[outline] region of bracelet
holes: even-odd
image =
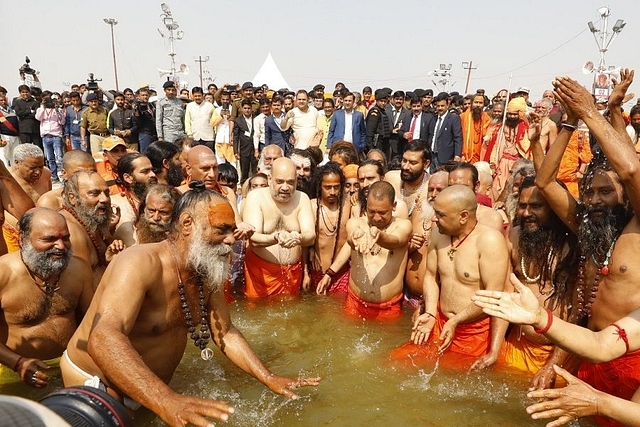
[[[431,317],[435,320],[436,318],[436,316],[430,313],[426,312],[425,314],[426,314]]]
[[[329,268],[325,271],[325,275],[326,275],[333,279],[336,275],[336,272],[330,268]]]
[[[572,125],[567,123],[562,123],[561,126],[563,128],[571,131],[575,131],[577,130],[577,126],[576,125]]]
[[[17,372],[17,370],[18,366],[23,359],[23,358],[21,355],[17,360],[14,366],[13,371],[16,372]]]
[[[551,326],[552,325],[554,316],[552,311],[548,309],[546,309],[547,314],[548,318],[547,324],[544,328],[540,329],[534,329],[534,331],[538,334],[543,334],[547,333]]]

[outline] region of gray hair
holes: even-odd
[[[33,144],[29,143],[19,144],[14,150],[13,153],[13,162],[24,162],[28,158],[44,158],[44,154],[42,150],[37,146]]]

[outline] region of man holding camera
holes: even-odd
[[[63,140],[66,115],[65,110],[58,107],[55,100],[51,97],[48,97],[43,100],[43,104],[36,110],[35,118],[40,122],[40,132],[48,165],[51,172],[51,179],[53,183],[59,183],[58,172],[62,170],[62,158],[64,154]]]
[[[146,154],[147,149],[152,142],[156,141],[157,137],[156,130],[156,107],[155,103],[149,102],[149,90],[147,87],[139,88],[137,99],[133,101],[132,106],[137,129],[138,129],[138,138],[140,153]]]

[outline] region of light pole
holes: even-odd
[[[111,34],[111,40],[113,60],[114,73],[115,77],[115,81],[116,91],[119,91],[118,75],[117,70],[116,54],[115,50],[114,33],[114,26],[118,24],[118,20],[111,18],[104,18],[103,20],[106,24],[110,26]]]
[[[439,69],[434,70],[431,74],[435,77],[442,77],[437,82],[432,80],[432,83],[437,87],[439,83],[443,87],[443,91],[448,92],[448,87],[450,80],[451,74],[452,64],[447,64],[441,63],[439,65]]]
[[[477,69],[477,67],[473,67],[473,65],[472,61],[466,62],[467,61],[463,62],[462,63],[462,68],[468,71],[465,88],[465,92],[464,90],[465,96],[468,92],[468,88],[470,82],[471,70]]]
[[[593,35],[599,49],[600,57],[597,69],[593,69],[593,65],[583,70],[587,73],[592,72],[594,73],[593,93],[598,96],[609,97],[610,79],[605,74],[611,74],[611,69],[616,67],[607,67],[605,59],[605,55],[612,42],[620,33],[626,24],[623,19],[618,19],[610,31],[608,31],[608,19],[611,13],[610,9],[606,6],[598,9],[598,13],[602,21],[601,29],[597,29],[591,20],[587,24],[589,29]]]
[[[162,20],[164,25],[169,32],[170,51],[169,55],[171,59],[171,66],[169,75],[173,79],[176,73],[175,58],[176,54],[174,48],[174,40],[182,40],[184,33],[183,31],[177,31],[174,37],[174,31],[179,28],[179,24],[173,19],[171,11],[169,7],[166,3],[162,3],[161,6],[163,12],[160,16]],[[164,33],[160,32],[161,36],[164,37]]]
[[[201,89],[203,86],[203,65],[202,67],[203,62],[208,62],[209,60],[209,56],[197,56],[199,57],[194,57],[194,61],[198,62],[199,64],[199,69],[200,85]]]

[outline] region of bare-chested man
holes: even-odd
[[[472,190],[463,185],[450,185],[436,197],[434,205],[437,230],[432,231],[423,290],[424,304],[419,315],[415,320],[411,336],[413,342],[395,351],[395,356],[413,356],[414,361],[434,355],[434,346],[424,344],[430,340],[434,343],[441,342],[437,350],[446,353],[442,362],[458,367],[481,369],[492,365],[497,361],[508,323],[501,320],[487,317],[480,309],[471,302],[471,297],[478,289],[502,290],[506,281],[509,261],[505,239],[500,232],[479,222],[476,217],[477,201]]]
[[[273,163],[269,188],[261,188],[251,191],[247,196],[242,219],[255,229],[255,233],[251,236],[245,257],[245,271],[246,295],[252,298],[264,297],[278,294],[295,295],[299,293],[303,274],[302,267],[302,248],[313,245],[315,238],[314,220],[310,202],[306,194],[296,190],[297,178],[295,164],[289,158],[278,158]]]
[[[79,170],[92,171],[96,172],[96,164],[94,159],[89,152],[81,150],[73,150],[65,153],[63,157],[63,168],[61,171],[61,177],[63,181],[67,180],[72,174]],[[57,211],[62,208],[63,200],[62,193],[64,188],[59,188],[53,189],[42,195],[37,201],[37,207],[46,207]]]
[[[86,311],[93,296],[91,270],[83,260],[72,257],[69,233],[64,217],[55,211],[45,208],[34,208],[25,213],[18,222],[20,251],[0,257],[0,364],[0,385],[19,379],[32,386],[45,387],[50,379],[46,372],[59,358],[77,327],[78,321]],[[44,360],[50,360],[51,366]],[[11,374],[11,370],[19,375]]]
[[[0,224],[4,225],[5,219],[4,213],[8,212],[16,218],[20,218],[27,210],[34,207],[34,203],[30,196],[23,189],[1,160],[0,161]],[[3,236],[0,240],[0,256],[7,253],[7,245]]]
[[[351,251],[344,256],[342,252],[326,271],[318,287],[318,292],[324,292],[336,271],[340,270],[351,258],[351,272],[345,309],[348,314],[362,318],[375,319],[394,319],[402,315],[403,280],[408,255],[408,246],[412,231],[411,222],[406,219],[394,217],[395,193],[392,185],[384,181],[372,183],[368,191],[366,217],[351,218],[347,224],[348,243]]]
[[[27,194],[35,204],[41,195],[51,190],[52,186],[51,179],[51,173],[48,169],[44,167],[45,161],[43,151],[37,146],[33,144],[21,144],[14,149],[13,167],[11,167],[10,172],[20,186]],[[19,220],[8,211],[4,211],[5,220],[3,224],[3,235],[9,253],[14,252],[19,250],[17,222]]]
[[[213,357],[213,351],[207,347],[210,338],[231,361],[275,392],[293,398],[297,397],[291,390],[299,386],[318,384],[319,378],[290,379],[273,374],[262,363],[239,331],[232,324],[222,288],[229,272],[229,257],[233,243],[234,213],[226,199],[217,193],[205,190],[201,184],[184,194],[175,208],[169,239],[159,243],[133,246],[115,258],[105,274],[86,316],[71,340],[60,363],[65,386],[82,385],[88,380],[122,399],[131,409],[141,404],[159,415],[162,420],[173,427],[191,424],[202,427],[212,425],[205,416],[225,421],[235,411],[224,402],[180,395],[167,386],[183,356],[190,336],[206,361]]]
[[[269,144],[264,147],[260,155],[258,163],[258,172],[261,172],[269,176],[271,175],[272,164],[277,158],[284,157],[284,153],[282,149],[278,145],[274,144]]]
[[[464,185],[471,189],[475,193],[479,185],[479,177],[477,168],[471,164],[459,162],[452,166],[449,172],[449,185]],[[478,222],[502,232],[504,231],[504,222],[502,216],[495,210],[486,206],[478,204],[476,214]]]
[[[400,171],[391,171],[386,174],[385,180],[391,183],[407,205],[409,218],[412,223],[413,231],[409,245],[409,259],[407,264],[406,283],[407,287],[405,291],[409,303],[417,306],[419,298],[422,294],[422,284],[424,276],[427,249],[434,212],[431,206],[427,201],[428,197],[429,167],[431,163],[431,153],[429,149],[424,143],[415,141],[407,146],[402,156]]]
[[[517,222],[510,230],[507,240],[511,263],[511,269],[522,283],[534,293],[542,306],[552,311],[557,316],[565,320],[570,318],[577,257],[577,239],[551,209],[541,192],[535,185],[535,176],[529,176],[524,179],[519,187]],[[555,347],[543,336],[534,332],[533,328],[526,326],[512,328],[505,340],[498,364],[532,377],[532,386],[537,388],[541,385],[549,386],[547,379],[553,370],[553,364],[566,355],[562,350],[555,351]],[[512,284],[508,283],[504,289],[511,289]]]
[[[111,195],[111,203],[120,209],[120,220],[116,227],[114,239],[118,239],[123,240],[130,237],[128,233],[132,226],[138,216],[140,205],[148,188],[153,185],[157,184],[158,180],[153,171],[152,165],[149,159],[145,156],[139,153],[132,153],[124,156],[118,161],[118,173],[119,181],[123,184],[124,190],[121,194]],[[128,224],[122,231],[119,231],[124,224]]]
[[[315,289],[327,270],[336,258],[347,239],[346,227],[350,212],[350,202],[347,195],[344,191],[345,179],[339,164],[334,162],[329,162],[317,170],[318,192],[315,199],[311,200],[313,213],[316,220],[315,225],[316,240],[310,255],[311,270],[310,268],[311,288]],[[342,270],[336,272],[329,286],[329,292],[346,294],[349,280],[349,265],[345,264]]]
[[[546,154],[550,146],[557,137],[558,131],[556,124],[548,117],[553,107],[553,104],[551,100],[544,98],[534,105],[536,115],[538,116],[540,121],[539,142],[544,153]]]
[[[624,124],[615,128],[597,111],[590,94],[574,80],[564,77],[555,80],[556,94],[565,107],[567,121],[543,162],[536,181],[552,208],[569,228],[578,235],[581,254],[576,286],[578,315],[588,318],[587,327],[594,331],[600,331],[640,306],[640,269],[636,260],[640,258],[640,224],[637,214],[640,210],[640,163],[624,131]],[[640,395],[637,391],[640,384],[640,352],[631,352],[611,362],[596,364],[583,362],[577,376],[597,389],[628,400],[639,401]],[[564,150],[580,118],[599,142],[605,157],[596,155],[587,170],[580,189],[582,205],[578,203],[565,189],[556,183],[555,176]],[[621,123],[621,103],[633,79],[633,72],[621,70],[621,83],[614,88],[609,101],[612,123]]]
[[[366,214],[366,206],[369,187],[376,182],[383,181],[385,177],[384,173],[384,169],[381,163],[376,160],[365,160],[360,165],[358,169],[358,178],[359,182],[358,197],[359,203],[353,205],[351,211],[351,218],[363,216]],[[394,216],[401,218],[408,218],[408,209],[406,204],[396,192],[396,198],[394,208]]]
[[[74,256],[81,258],[91,265],[94,277],[94,288],[98,285],[108,261],[108,247],[111,242],[111,224],[112,218],[118,219],[119,212],[112,209],[109,192],[109,188],[103,178],[96,172],[80,170],[71,175],[64,185],[63,196],[63,206],[61,212],[67,221],[70,233]]]

